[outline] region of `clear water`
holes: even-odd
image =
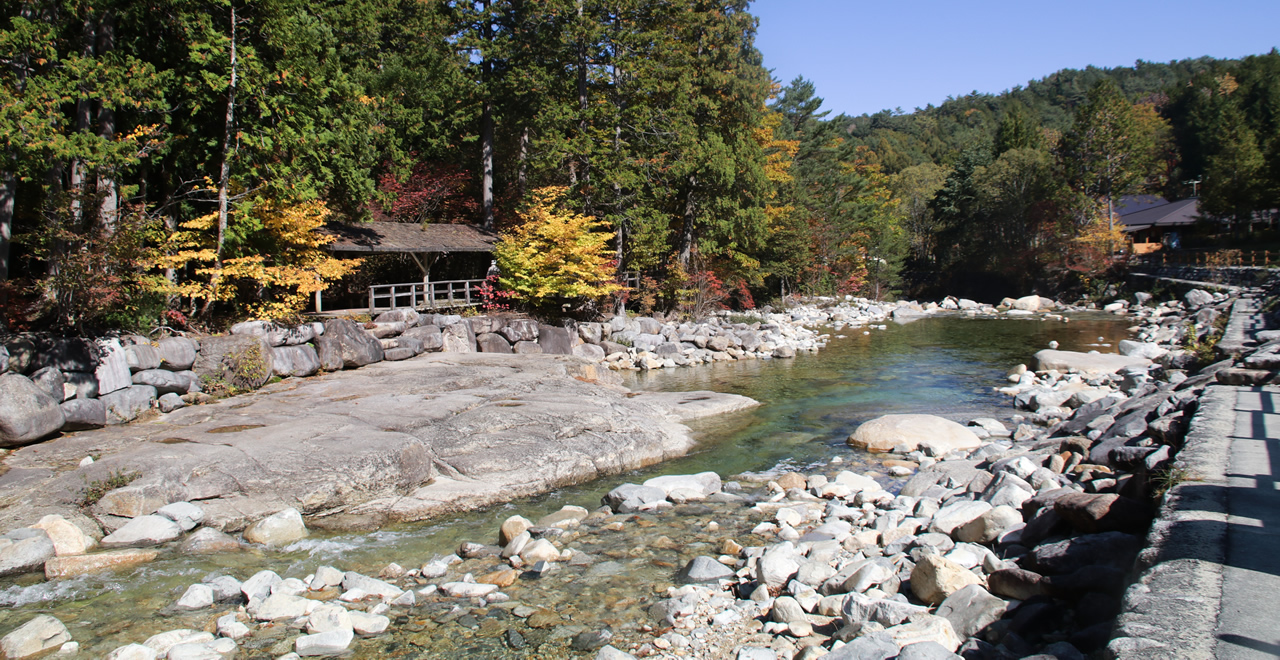
[[[656,476],[712,470],[724,475],[783,469],[834,471],[844,468],[871,474],[894,487],[874,457],[848,448],[843,441],[861,422],[888,413],[933,413],[961,421],[982,415],[1006,419],[1013,414],[1008,398],[993,391],[1008,369],[1056,339],[1062,349],[1113,352],[1114,343],[1126,336],[1126,324],[1104,315],[1084,315],[1066,323],[1021,319],[932,318],[881,330],[847,328],[836,332],[823,352],[791,360],[745,361],[627,375],[628,387],[646,390],[711,390],[743,394],[763,402],[759,408],[694,424],[702,443],[691,455],[640,472],[613,477],[498,507],[431,522],[401,525],[370,534],[318,534],[281,552],[249,551],[198,559],[169,553],[142,568],[48,583],[34,575],[0,580],[0,635],[40,613],[52,614],[67,624],[84,657],[100,657],[120,645],[143,641],[152,634],[180,627],[203,629],[229,608],[221,606],[194,614],[168,610],[189,584],[215,572],[245,578],[266,567],[285,577],[305,577],[321,564],[375,575],[391,561],[413,569],[435,556],[452,553],[461,541],[496,542],[497,528],[506,517],[517,513],[534,520],[569,503],[596,510],[603,494],[620,483]],[[557,542],[595,557],[590,566],[566,566],[541,580],[522,580],[503,590],[516,603],[553,610],[563,618],[553,627],[533,628],[505,608],[435,597],[407,612],[393,612],[392,633],[355,643],[352,657],[495,658],[594,657],[567,647],[572,634],[609,625],[619,645],[645,636],[636,629],[649,621],[644,610],[671,581],[676,570],[695,555],[717,555],[720,543],[729,537],[746,546],[769,541],[748,534],[757,522],[745,508],[715,505],[684,508],[659,515],[598,517]],[[289,651],[298,632],[280,625],[255,633],[238,657],[274,657]],[[500,567],[495,559],[467,560],[445,579],[452,580],[469,571],[478,576]],[[507,633],[514,630],[524,642],[513,647]],[[622,523],[622,532],[605,528],[611,523]],[[845,462],[839,466],[828,465],[837,455]]]

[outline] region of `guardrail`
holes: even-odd
[[[1130,263],[1153,266],[1191,266],[1212,268],[1233,267],[1280,267],[1280,251],[1224,249],[1226,250],[1199,250],[1161,251],[1133,257]]]
[[[369,311],[372,315],[379,309],[413,308],[418,309],[439,309],[482,305],[481,286],[485,283],[485,279],[406,283],[402,284],[374,285],[369,287]]]

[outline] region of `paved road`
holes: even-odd
[[[1228,519],[1226,562],[1223,574],[1222,601],[1217,630],[1217,658],[1224,660],[1248,660],[1280,657],[1280,388],[1274,387],[1236,388],[1235,427],[1232,435],[1227,497]]]

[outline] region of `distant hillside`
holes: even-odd
[[[874,149],[887,173],[894,173],[911,166],[927,162],[952,164],[966,147],[992,143],[1001,120],[1011,107],[1020,106],[1044,129],[1061,132],[1069,128],[1075,110],[1084,100],[1089,89],[1101,79],[1110,78],[1134,101],[1158,98],[1175,85],[1185,84],[1198,73],[1233,69],[1239,60],[1203,57],[1162,63],[1138,61],[1133,67],[1065,69],[999,94],[979,93],[948,99],[939,106],[929,106],[911,113],[895,114],[889,110],[852,117],[841,115],[830,120],[834,124],[841,125],[853,143]]]

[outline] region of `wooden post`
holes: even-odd
[[[320,289],[315,292],[315,310],[317,314],[321,313],[323,311],[322,302],[322,293]]]
[[[375,309],[374,286],[369,286],[369,313],[372,315]]]

